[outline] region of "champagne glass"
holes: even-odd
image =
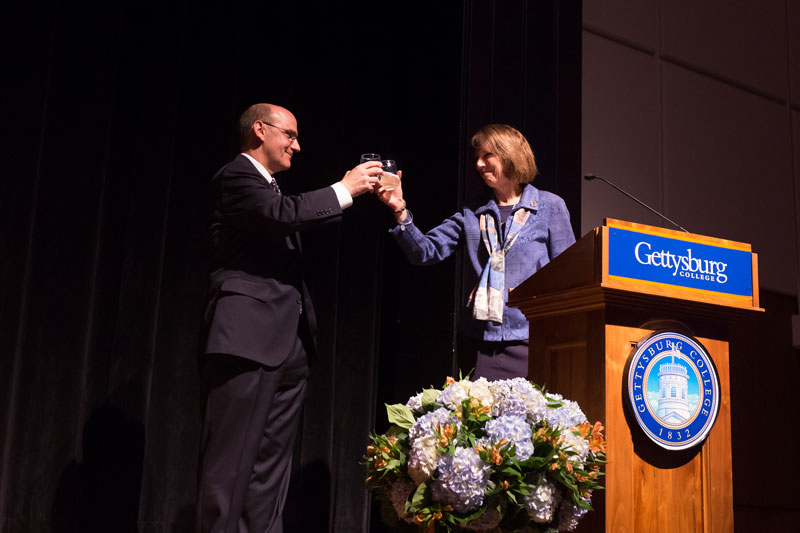
[[[381,161],[381,157],[380,154],[374,153],[366,153],[361,154],[360,161],[359,165],[366,162],[375,161]],[[381,175],[375,172],[373,172],[369,175],[377,175],[379,180]]]
[[[365,153],[361,155],[359,164],[362,164],[369,161],[381,161],[381,157],[379,154],[375,153]]]
[[[380,179],[382,188],[387,191],[393,190],[400,185],[400,179],[397,173],[397,163],[393,160],[388,159],[381,161],[382,165],[383,174]]]

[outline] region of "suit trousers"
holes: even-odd
[[[207,354],[201,366],[201,378],[205,394],[205,405],[200,451],[196,531],[205,533],[283,533],[282,514],[290,480],[292,453],[309,374],[309,362],[303,339],[298,335],[290,355],[279,367],[268,367],[247,359],[225,354]]]

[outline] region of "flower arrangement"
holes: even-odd
[[[590,424],[576,403],[545,391],[523,378],[489,382],[483,378],[473,381],[448,379],[443,389],[427,389],[410,398],[406,404],[386,405],[391,428],[383,435],[372,434],[363,463],[367,470],[367,483],[381,503],[384,522],[395,524],[398,518],[416,525],[427,533],[439,531],[549,532],[574,530],[582,516],[591,509],[590,501],[592,490],[603,489],[599,482],[606,444],[601,423]]]

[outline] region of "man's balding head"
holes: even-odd
[[[243,112],[239,119],[239,136],[241,148],[244,149],[247,147],[250,135],[252,133],[253,125],[257,119],[270,123],[273,105],[266,103],[258,103],[250,106]]]
[[[264,103],[259,103],[251,106],[244,111],[239,120],[239,125],[242,151],[252,156],[262,164],[271,173],[277,172],[288,169],[291,165],[291,158],[294,153],[301,150],[297,138],[297,123],[293,114],[287,109],[276,105]]]

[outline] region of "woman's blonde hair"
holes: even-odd
[[[534,155],[526,138],[516,129],[511,126],[503,124],[491,124],[483,126],[471,139],[472,148],[476,150],[482,148],[494,154],[500,158],[505,177],[519,184],[524,184],[532,182],[538,172]]]

